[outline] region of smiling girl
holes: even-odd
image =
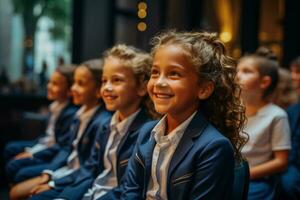
[[[233,184],[234,156],[240,158],[239,150],[244,141],[239,132],[244,122],[244,108],[240,106],[239,93],[239,86],[235,81],[236,70],[232,61],[225,53],[225,47],[215,34],[204,32],[179,32],[169,31],[154,38],[153,63],[150,79],[148,85],[148,91],[157,111],[164,116],[160,121],[146,124],[141,130],[134,155],[130,161],[121,199],[169,199],[173,200],[186,199],[230,199]]]

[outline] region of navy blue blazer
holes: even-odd
[[[55,135],[55,139],[56,143],[52,146],[42,151],[38,152],[33,155],[33,158],[35,158],[47,161],[51,160],[56,154],[60,149],[60,147],[65,145],[71,124],[72,124],[74,116],[77,111],[79,107],[72,104],[73,103],[68,103],[68,104],[62,111],[57,120],[55,124],[55,131],[54,129]]]
[[[187,128],[173,155],[168,171],[167,186],[167,194],[169,200],[196,199],[230,199],[234,177],[234,152],[230,141],[226,138],[207,121],[205,117],[198,111]],[[122,188],[122,194],[121,199],[145,199],[151,174],[151,168],[153,151],[156,143],[154,137],[150,134],[153,128],[158,122],[151,122],[142,127],[134,154],[131,158],[126,173],[126,181]]]
[[[55,124],[55,134],[56,144],[48,148],[33,155],[33,158],[13,159],[9,161],[6,165],[6,173],[9,180],[16,183],[32,177],[38,175],[34,173],[32,174],[26,170],[23,172],[22,170],[25,168],[31,168],[36,165],[41,165],[51,161],[56,154],[59,150],[59,144],[63,137],[65,137],[68,133],[69,128],[72,121],[73,117],[78,109],[78,107],[70,103],[69,102],[61,112]],[[38,138],[35,143],[31,145],[37,144]],[[37,171],[39,170],[34,170]]]
[[[84,195],[88,188],[92,187],[93,181],[99,174],[103,172],[104,168],[104,163],[103,159],[106,146],[109,138],[110,132],[109,125],[110,121],[102,126],[101,130],[98,132],[96,140],[90,157],[83,167],[82,167],[76,172],[59,180],[55,181],[55,185],[59,187],[66,186],[57,198],[63,198],[72,200],[79,199]],[[139,131],[137,131],[142,125],[151,120],[144,109],[141,109],[137,116],[133,121],[128,130],[125,137],[119,145],[117,151],[117,177],[119,186],[125,173],[129,159],[134,151],[134,147],[136,143],[138,137]],[[120,193],[118,188],[116,188],[110,192],[116,192],[119,197]]]
[[[88,123],[87,127],[86,127],[82,136],[78,144],[77,150],[80,163],[81,164],[83,165],[84,163],[89,157],[90,152],[94,142],[95,136],[98,130],[102,123],[103,123],[108,120],[106,119],[111,117],[111,113],[106,110],[104,106],[99,106],[94,114]],[[60,149],[60,150],[57,154],[51,161],[48,165],[47,169],[51,170],[55,170],[63,166],[67,163],[67,159],[70,153],[72,152],[73,148],[72,143],[75,138],[76,138],[78,129],[74,127],[74,126],[78,128],[79,124],[78,120],[74,119],[74,121],[73,128],[70,128],[70,132],[68,134],[68,140],[67,138],[68,143]]]
[[[289,154],[289,163],[295,165],[300,169],[300,159],[299,161],[300,153],[300,103],[297,103],[297,104],[290,106],[287,110],[288,117],[291,130],[291,134],[292,148]]]
[[[63,142],[64,136],[67,132],[68,133],[73,117],[79,108],[79,106],[75,106],[75,105],[71,103],[67,103],[69,104],[64,108],[56,121],[55,126],[55,131],[54,129],[55,135],[56,144],[57,143],[59,144]]]

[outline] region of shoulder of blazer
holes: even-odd
[[[59,116],[58,121],[61,120],[63,120],[67,118],[72,118],[72,116],[74,116],[77,111],[79,108],[79,107],[72,104],[73,103],[68,103],[63,110],[62,110],[60,115]]]
[[[128,132],[136,131],[137,130],[143,125],[148,122],[152,120],[150,116],[149,116],[144,108],[141,108],[141,110],[137,115],[129,127]]]
[[[188,141],[197,144],[192,146],[195,148],[203,148],[208,145],[212,142],[215,142],[224,140],[225,144],[227,142],[231,144],[229,140],[217,129],[212,125],[200,111],[198,111],[190,123],[187,127],[183,136],[179,144],[178,145],[177,149],[180,149],[180,146],[186,146],[183,144],[188,143]],[[186,147],[183,148],[186,149]]]
[[[104,105],[100,105],[95,112],[92,117],[90,121],[88,126],[92,124],[98,125],[98,128],[105,120],[106,122],[109,117],[110,119],[111,113],[112,112],[107,111]]]
[[[229,139],[224,136],[221,132],[212,125],[209,123],[203,131],[203,132],[199,138],[194,138],[194,142],[197,144],[209,145],[215,142],[219,143],[219,142],[223,143],[227,143],[230,144],[231,147],[232,145]]]
[[[141,127],[140,126],[139,133],[139,134],[137,142],[139,144],[145,143],[149,141],[151,134],[151,132],[152,130],[159,121],[160,120],[153,120],[155,121],[151,121],[146,123]]]

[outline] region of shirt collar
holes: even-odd
[[[192,115],[178,126],[171,132],[167,135],[165,135],[166,130],[167,116],[166,114],[153,129],[152,131],[152,135],[155,139],[157,143],[171,143],[173,144],[178,142],[181,138],[185,131],[185,130],[197,112],[196,110]]]
[[[49,109],[51,113],[58,113],[62,111],[66,106],[68,102],[68,101],[61,102],[56,101],[52,102],[49,106]]]
[[[76,113],[76,118],[78,118],[81,122],[90,118],[93,116],[99,106],[95,106],[95,107],[88,110],[89,111],[84,111],[86,110],[86,106],[84,105],[85,106],[81,106],[79,110]]]
[[[119,113],[117,110],[112,117],[110,125],[111,130],[116,129],[119,134],[123,136],[127,132],[129,127],[132,123],[133,121],[141,110],[142,109],[138,109],[138,110],[126,118],[124,119],[120,122]]]

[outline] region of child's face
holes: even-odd
[[[201,84],[199,82],[198,75],[196,69],[189,61],[184,53],[184,50],[180,46],[176,45],[165,45],[158,49],[154,56],[150,79],[148,83],[148,92],[154,104],[156,111],[161,114],[167,114],[173,116],[187,116],[191,114],[198,108],[199,100],[198,96],[198,92],[201,88]]]
[[[125,117],[134,112],[139,105],[142,96],[146,95],[146,87],[141,85],[140,86],[137,84],[133,70],[123,65],[121,60],[113,57],[108,57],[105,61],[103,70],[101,92],[101,96],[105,103],[107,109],[111,111],[118,111]]]
[[[248,58],[250,59],[245,59],[240,62],[237,67],[238,72],[237,73],[237,78],[242,88],[242,92],[243,96],[252,96],[253,94],[257,94],[262,92],[261,89],[260,84],[261,86],[261,79],[260,74],[255,64],[252,59]]]
[[[300,93],[300,67],[296,66],[297,65],[292,65],[290,68],[291,73],[291,77],[296,87],[298,92]]]
[[[74,76],[74,82],[71,89],[72,93],[73,99],[74,104],[79,105],[86,105],[88,106],[97,102],[99,95],[98,97],[98,92],[99,88],[98,88],[92,73],[87,67],[83,66],[79,66],[75,71]]]
[[[47,98],[50,100],[65,101],[66,101],[69,95],[69,91],[68,84],[66,79],[63,75],[56,71],[52,74],[52,75],[47,85]]]

